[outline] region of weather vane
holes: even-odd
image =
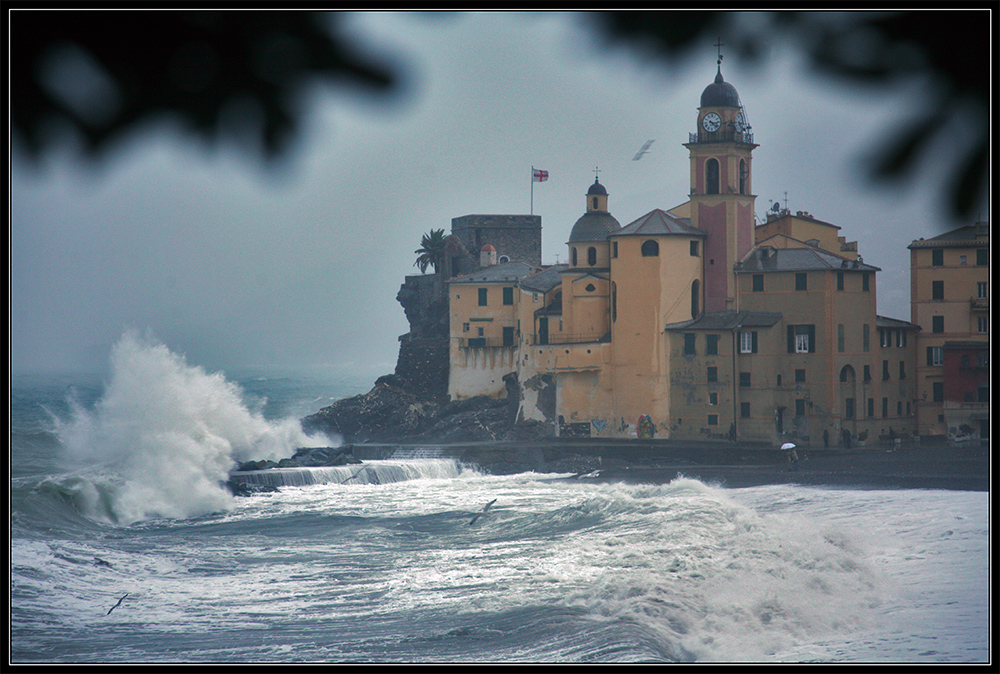
[[[717,43],[713,46],[716,46],[718,51],[718,58],[717,65],[721,66],[722,61],[724,57],[721,52],[721,47],[725,45],[721,41],[721,37],[719,37]]]

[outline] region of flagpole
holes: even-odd
[[[531,171],[531,175],[530,179],[531,183],[531,190],[530,211],[530,215],[533,215],[533,186],[535,181],[534,178],[534,168],[532,164]]]

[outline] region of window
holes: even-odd
[[[747,187],[748,169],[745,160],[741,159],[739,167],[739,194],[747,194]]]
[[[684,346],[683,355],[696,355],[696,335],[693,333],[684,333]]]
[[[502,301],[503,305],[513,305],[514,291],[514,287],[503,287],[503,297]]]
[[[697,318],[700,312],[700,284],[697,279],[692,281],[691,290],[690,289],[691,313],[692,319]]]
[[[977,282],[977,299],[988,299],[988,282]]]
[[[795,383],[802,383],[806,381],[806,369],[795,369]]]
[[[872,380],[871,374],[871,370],[869,365],[863,365],[863,381],[868,382]]]
[[[710,414],[707,418],[707,422],[709,426],[718,426],[718,415],[714,414]]]
[[[699,242],[695,240],[690,242],[690,256],[699,256]]]
[[[740,331],[740,353],[757,353],[758,349],[757,331]]]
[[[960,255],[960,257],[959,261],[960,265],[967,265],[967,256],[965,255]]]
[[[598,199],[596,196],[592,198],[592,208],[593,210],[597,210],[599,205]]]
[[[883,364],[882,379],[884,381],[890,379],[889,364],[889,360],[883,360]]]
[[[571,266],[576,267],[578,260],[577,250],[574,246],[571,250]]]
[[[708,396],[708,405],[713,406],[718,405],[718,392],[710,392]]]
[[[806,401],[800,398],[795,400],[795,416],[804,416],[806,412]]]
[[[470,323],[466,322],[467,323],[463,323],[463,332],[469,332],[470,330]]]
[[[750,413],[750,402],[742,402],[740,405],[740,414],[741,418],[750,418],[751,414]]]
[[[896,414],[898,416],[902,416],[903,412],[903,405],[902,401],[897,401]]]
[[[943,266],[943,250],[939,249],[934,249],[936,250],[932,250],[932,266]]]
[[[845,402],[844,417],[848,419],[853,419],[855,416],[855,398],[845,398]]]
[[[658,242],[654,240],[646,240],[641,246],[641,255],[644,257],[651,257],[659,255],[659,249]]]
[[[595,247],[588,247],[587,253],[588,259],[588,266],[595,266],[597,262],[597,252]]]
[[[719,335],[715,334],[706,334],[706,355],[718,355]]]
[[[705,166],[706,172],[706,194],[720,194],[719,177],[719,173],[720,169],[718,160],[712,158],[707,161]]]
[[[880,346],[884,348],[891,346],[891,333],[889,330],[879,329],[880,342]]]
[[[751,387],[751,373],[747,372],[740,372],[739,377],[739,383],[740,387]]]
[[[867,353],[870,349],[870,325],[866,323],[862,325],[863,341],[863,351]]]
[[[596,290],[596,286],[592,284],[587,284],[585,287],[585,291],[588,292],[593,292]]]
[[[944,398],[944,386],[943,382],[932,382],[932,399],[935,403],[939,402],[943,402]]]
[[[903,348],[907,346],[907,332],[904,330],[896,330],[896,347]]]
[[[618,243],[619,242],[616,241],[612,242],[612,257],[617,259],[618,255]]]
[[[839,292],[844,290],[844,279],[845,277],[844,272],[837,272],[836,283],[836,288]]]
[[[764,292],[764,274],[754,274],[752,277],[752,292]]]
[[[477,333],[479,337],[484,337],[484,328],[482,327],[478,327],[477,329]]]
[[[706,373],[707,377],[707,382],[714,383],[718,381],[717,372],[717,367],[709,366]]]
[[[932,316],[932,333],[944,333],[944,316]]]
[[[979,334],[985,334],[989,332],[988,327],[988,316],[977,316],[977,330]]]
[[[905,361],[901,360],[899,362],[899,379],[901,380],[906,379],[905,365]]]
[[[976,253],[977,253],[976,257],[977,261],[976,264],[979,266],[983,266],[988,265],[988,249],[977,249]]]
[[[874,417],[874,398],[867,398],[867,417]]]
[[[503,327],[503,346],[514,346],[515,331],[515,327]]]
[[[487,306],[487,294],[488,288],[478,288],[478,306]]]
[[[845,325],[841,323],[837,325],[837,330],[838,352],[843,353],[845,350]]]
[[[944,300],[944,281],[942,280],[932,281],[932,300]]]
[[[814,353],[816,350],[815,325],[790,325],[787,327],[788,335],[788,353]]]
[[[795,291],[807,291],[807,274],[803,272],[801,273],[795,273]]]
[[[871,273],[862,273],[862,290],[866,292],[870,291],[870,285]]]
[[[939,346],[931,346],[927,348],[927,366],[943,366],[943,347]]]
[[[777,373],[776,378],[776,385],[780,387],[782,384],[782,375]]]

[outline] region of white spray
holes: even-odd
[[[306,436],[295,418],[272,423],[246,406],[241,388],[221,375],[187,364],[184,358],[152,339],[127,331],[113,348],[110,362],[111,374],[102,397],[89,412],[71,401],[72,411],[69,421],[57,421],[57,432],[72,466],[91,474],[78,487],[78,504],[87,516],[102,517],[125,524],[152,517],[192,517],[228,508],[233,499],[223,485],[236,462],[252,459],[279,459],[291,455],[296,447],[329,445],[328,438]]]

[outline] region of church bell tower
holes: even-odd
[[[754,242],[754,214],[755,196],[752,192],[752,151],[756,146],[746,114],[735,87],[724,80],[721,71],[722,56],[720,51],[716,79],[702,93],[697,119],[697,131],[690,134],[686,145],[690,154],[690,213],[692,225],[708,233],[703,254],[705,311],[710,312],[735,309],[736,284],[734,265],[750,251]]]

